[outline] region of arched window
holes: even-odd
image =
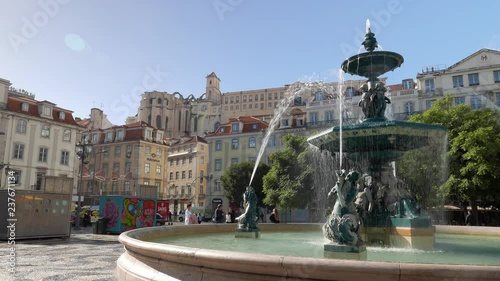
[[[178,114],[178,131],[182,130],[181,129],[181,120],[182,116],[181,115],[181,111],[179,111]]]
[[[158,97],[157,102],[158,105],[162,105],[162,100],[163,99],[159,98]]]
[[[168,102],[169,103],[167,98],[165,101],[165,105],[168,106]]]
[[[185,115],[185,131],[190,131],[189,128],[190,128],[189,123],[189,117],[190,115],[188,110],[186,110]]]
[[[194,120],[194,131],[197,132],[197,131],[198,123],[197,125],[198,121],[198,117],[195,117]]]
[[[147,123],[150,124],[151,124],[151,123],[152,119],[151,121],[152,117],[151,115],[148,115]]]
[[[161,122],[161,117],[162,116],[158,115],[156,117],[156,124],[157,128],[162,129]]]
[[[149,102],[151,106],[153,103],[153,98],[151,98],[153,97],[149,98]]]

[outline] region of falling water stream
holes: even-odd
[[[251,185],[252,182],[261,158],[267,146],[270,137],[278,125],[278,123],[285,112],[294,102],[295,98],[300,97],[304,100],[313,98],[313,94],[319,91],[321,91],[326,94],[333,96],[335,91],[331,83],[315,82],[296,82],[289,86],[289,87],[284,94],[284,98],[283,98],[278,106],[275,110],[274,115],[272,119],[269,124],[268,129],[262,142],[261,148],[260,148],[251,177],[249,185]]]

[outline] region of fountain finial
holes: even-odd
[[[367,19],[366,24],[366,30],[365,39],[362,43],[366,51],[371,52],[375,50],[378,46],[377,39],[376,41],[375,34],[371,32],[371,25],[369,19]]]

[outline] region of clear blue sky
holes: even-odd
[[[372,22],[372,29],[383,49],[400,53],[406,59],[402,67],[386,75],[389,84],[400,83],[403,78],[414,78],[423,67],[439,64],[449,66],[482,48],[500,49],[500,31],[497,23],[500,1],[447,1],[385,0],[381,1],[283,0],[203,0],[99,1],[56,0],[24,1],[0,0],[2,9],[0,20],[0,77],[11,81],[13,86],[33,92],[38,100],[48,100],[64,108],[73,110],[76,117],[87,117],[92,107],[101,107],[114,124],[123,124],[126,116],[136,115],[140,90],[177,91],[186,97],[191,94],[197,97],[204,93],[206,76],[213,71],[221,78],[222,92],[277,87],[300,80],[336,81],[338,70],[343,60],[358,53],[367,18]],[[361,77],[347,75],[345,79],[360,79]]]

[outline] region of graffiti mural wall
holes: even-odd
[[[119,233],[138,228],[154,226],[155,213],[156,199],[116,196],[108,196],[106,197],[101,197],[100,202],[100,212],[102,216],[108,219],[106,232]]]

